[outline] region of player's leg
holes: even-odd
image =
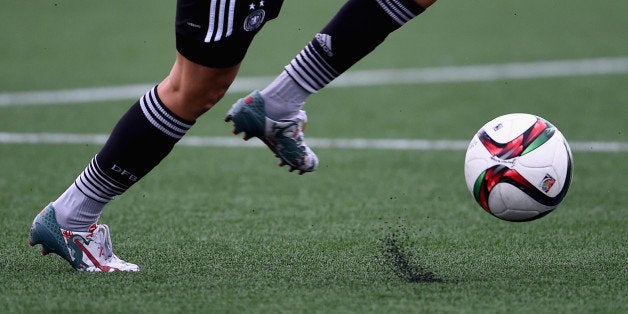
[[[288,164],[291,170],[298,169],[300,173],[314,171],[318,163],[316,156],[305,143],[300,125],[303,118],[303,105],[308,97],[324,87],[381,44],[387,36],[421,13],[437,0],[349,0],[332,19],[285,68],[283,72],[268,86],[260,92],[256,91],[245,98],[238,101],[227,114],[227,120],[234,120],[235,132],[244,131],[245,137],[258,136],[278,155],[282,164]],[[268,127],[291,120],[296,127],[287,135],[299,134],[295,137],[287,136]]]
[[[248,3],[230,1],[235,7],[220,5],[226,1],[216,0],[209,1],[181,0],[177,2],[177,57],[170,73],[161,83],[150,90],[127,111],[115,126],[107,142],[70,187],[36,217],[31,228],[31,245],[42,244],[44,253],[53,252],[63,256],[75,269],[91,271],[135,271],[140,269],[136,265],[122,261],[112,251],[108,226],[96,224],[106,204],[138,182],[166,157],[175,145],[193,125],[196,119],[220,100],[237,74],[239,65],[251,41],[264,22],[276,16],[281,6],[281,0],[259,1],[268,4],[263,8],[254,8]],[[211,29],[220,23],[211,19],[224,19],[220,24],[226,27],[212,32],[212,36],[208,39]],[[233,30],[228,29],[233,22]],[[216,15],[211,18],[209,12]]]
[[[194,121],[204,113],[213,107],[224,95],[237,75],[240,64],[224,68],[214,68],[201,65],[191,61],[178,52],[176,54],[176,61],[167,77],[156,87],[161,100],[169,110],[178,116],[186,120]]]
[[[135,271],[140,269],[136,265],[122,261],[114,254],[107,236],[100,236],[110,230],[104,225],[96,225],[106,204],[124,192],[150,172],[172,149],[194,123],[195,119],[212,106],[220,99],[232,81],[237,71],[237,66],[226,68],[214,69],[197,65],[177,53],[177,59],[169,76],[158,86],[153,88],[130,108],[115,126],[107,142],[72,185],[37,217],[31,230],[31,243],[42,243],[44,252],[50,251],[63,256],[76,269],[90,271]],[[207,84],[205,88],[201,88],[199,83]],[[100,255],[101,250],[110,254]]]
[[[272,83],[261,92],[263,98],[267,100],[267,110],[270,115],[280,119],[285,118],[298,113],[308,96],[323,88],[341,74],[372,51],[385,40],[387,36],[421,13],[437,0],[349,0],[332,19],[285,68],[284,72]]]

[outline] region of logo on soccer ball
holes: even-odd
[[[253,31],[257,29],[263,24],[265,17],[265,12],[263,9],[259,9],[250,13],[246,18],[244,22],[244,29],[247,31]]]
[[[549,191],[555,183],[556,181],[553,177],[548,174],[546,174],[544,178],[541,182],[540,187],[543,192],[548,193]]]

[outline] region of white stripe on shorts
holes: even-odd
[[[208,31],[204,41],[208,43],[211,42],[215,42],[219,41],[225,37],[228,37],[232,34],[235,10],[235,6],[236,0],[211,0],[210,7]]]

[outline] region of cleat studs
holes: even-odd
[[[51,253],[51,250],[50,249],[46,247],[42,244],[42,248],[41,253],[42,256],[49,255],[47,254]]]

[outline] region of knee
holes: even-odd
[[[230,85],[223,85],[218,82],[208,83],[208,86],[194,86],[181,89],[177,91],[178,96],[177,97],[179,103],[184,106],[190,107],[190,109],[203,113],[209,110],[224,97]]]
[[[197,118],[201,115],[209,110],[219,101],[223,98],[234,79],[237,72],[237,68],[223,69],[201,68],[200,66],[188,67],[182,67],[176,64],[170,74],[158,87],[158,92],[164,104],[176,114],[184,118],[192,120]]]
[[[198,88],[195,92],[190,93],[193,97],[197,99],[198,105],[206,111],[210,109],[224,97],[226,93],[230,86],[230,82],[214,82],[209,84],[212,86],[207,86]],[[195,100],[191,99],[189,100],[193,102]]]
[[[165,83],[160,84],[159,89],[159,95],[166,106],[182,117],[194,120],[209,110],[224,97],[229,86],[218,82],[214,82],[204,86],[199,84],[195,84],[191,86]]]

